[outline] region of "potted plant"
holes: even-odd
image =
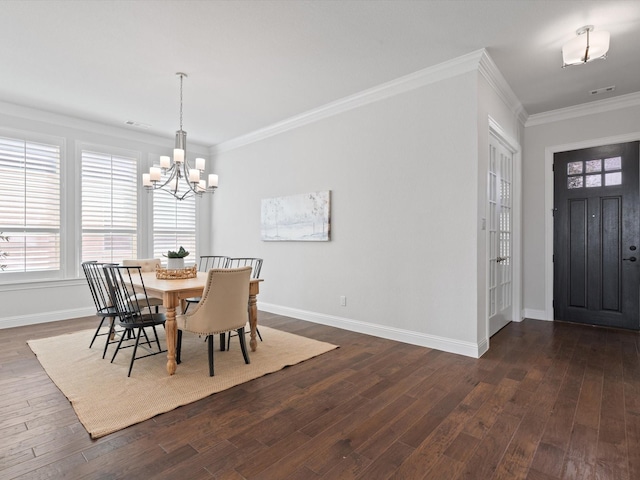
[[[167,259],[167,267],[169,270],[180,269],[184,269],[184,257],[188,256],[189,252],[184,249],[181,245],[178,251],[168,251],[167,254],[163,254]]]

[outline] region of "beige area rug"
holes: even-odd
[[[208,373],[207,344],[198,335],[183,333],[182,360],[175,375],[169,376],[166,371],[166,353],[135,360],[130,379],[126,376],[133,348],[121,350],[112,365],[110,361],[116,345],[110,345],[106,358],[102,360],[103,337],[98,337],[92,349],[88,348],[94,329],[27,342],[49,376],[71,403],[79,419],[93,438],[97,438],[237,385],[301,362],[332,350],[337,346],[262,326],[260,326],[263,342],[258,341],[257,352],[249,352],[251,364],[245,365],[237,337],[232,338],[230,351],[221,352],[216,335],[214,357],[215,377],[210,377]],[[163,348],[165,348],[164,331],[161,326],[158,331]],[[128,405],[126,409],[117,407],[124,401]]]

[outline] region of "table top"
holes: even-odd
[[[155,273],[156,272],[144,272],[142,275],[143,281],[146,289],[158,292],[179,292],[187,290],[203,289],[205,285],[208,274],[207,272],[197,272],[197,277],[185,279],[157,279]],[[251,279],[251,283],[255,284],[263,281],[263,279]],[[140,286],[135,281],[134,282],[134,286]]]
[[[198,272],[196,278],[180,279],[157,279],[155,272],[147,272],[142,273],[143,281],[147,289],[156,291],[167,292],[175,292],[184,290],[201,289],[205,287],[207,276],[207,272]]]

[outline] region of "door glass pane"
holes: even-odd
[[[568,187],[569,189],[582,188],[583,186],[583,177],[581,176],[575,176],[571,177],[568,177]]]
[[[608,186],[617,185],[621,185],[622,176],[622,172],[614,172],[612,173],[606,173],[605,176],[605,185]]]
[[[621,157],[614,157],[612,158],[608,158],[604,160],[605,168],[606,171],[616,170],[620,170],[621,168]]]
[[[595,175],[587,175],[586,178],[586,186],[589,187],[597,187],[601,186],[601,177],[600,173]]]
[[[586,171],[587,173],[600,172],[602,169],[602,162],[599,158],[598,160],[591,160],[586,162]],[[587,186],[591,186],[588,183],[587,181]]]
[[[567,173],[568,175],[581,174],[583,171],[583,162],[579,161],[581,162],[572,162],[568,163],[567,168]]]

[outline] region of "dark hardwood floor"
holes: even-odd
[[[335,351],[212,396],[99,439],[91,441],[69,403],[45,373],[25,342],[29,339],[51,336],[95,326],[95,319],[89,318],[0,330],[0,479],[69,479],[350,479],[599,479],[631,480],[640,478],[640,386],[639,337],[637,333],[533,320],[510,324],[491,339],[491,350],[478,360],[350,332],[260,312],[261,324],[340,345]]]

